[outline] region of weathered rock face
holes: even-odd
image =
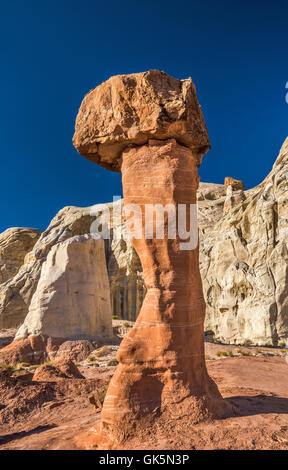
[[[199,182],[199,188],[197,194],[198,223],[202,236],[206,236],[218,221],[223,215],[223,211],[224,205],[226,198],[226,190],[224,185],[219,184],[207,183],[203,183]],[[200,257],[202,248],[200,243]]]
[[[74,236],[89,234],[92,222],[98,217],[96,205],[88,208],[68,207],[61,210],[54,218],[47,229],[41,236],[30,253],[26,255],[24,263],[14,277],[0,285],[0,328],[20,327],[26,316],[40,277],[41,268],[53,246]],[[112,313],[119,318],[125,318],[136,319],[141,307],[145,293],[145,289],[142,277],[142,268],[138,257],[129,240],[118,240],[105,240],[105,252],[111,295]],[[120,204],[122,207],[123,201],[107,204],[110,209]],[[119,225],[124,226],[124,214]],[[113,230],[113,224],[110,229]]]
[[[108,169],[115,171],[120,171],[121,165],[121,154],[128,144],[134,144],[141,145],[147,143],[149,139],[165,139],[174,138],[182,144],[203,154],[210,148],[206,125],[198,103],[195,88],[191,78],[183,80],[174,79],[165,73],[157,70],[151,70],[146,72],[127,75],[118,75],[112,77],[87,94],[82,103],[77,117],[73,142],[80,154]]]
[[[33,247],[41,235],[41,231],[39,230],[27,228],[10,228],[0,234],[0,284],[4,283],[16,274],[21,266],[23,265],[25,256]]]
[[[140,311],[146,291],[143,279],[141,262],[136,252],[128,239],[112,240],[106,250],[107,256],[107,266],[110,284],[112,314],[114,318],[131,320],[135,321]]]
[[[55,337],[78,339],[94,339],[98,337],[112,337],[112,318],[110,302],[110,291],[105,259],[104,240],[94,238],[90,235],[82,235],[73,237],[52,247],[42,267],[40,278],[35,292],[32,298],[28,313],[23,324],[16,334],[16,338],[29,336],[44,335]]]
[[[238,191],[238,202],[234,202],[214,226],[209,232],[202,232],[200,265],[207,305],[206,328],[213,331],[220,340],[230,343],[241,343],[250,342],[261,345],[276,345],[288,339],[288,306],[287,302],[288,286],[288,236],[288,139],[286,139],[271,172],[259,186],[245,192],[244,198]],[[237,195],[237,191],[227,195],[227,199]]]
[[[22,323],[27,315],[30,303],[37,286],[40,276],[42,264],[46,261],[47,255],[52,247],[56,244],[64,241],[76,235],[82,235],[90,233],[90,226],[93,220],[89,208],[66,207],[59,212],[51,222],[48,228],[40,237],[30,252],[26,255],[23,266],[19,270],[16,275],[0,285],[0,328],[8,328],[19,327]]]

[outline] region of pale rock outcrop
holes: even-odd
[[[49,252],[54,245],[77,235],[89,234],[93,223],[99,216],[102,204],[85,208],[75,207],[65,207],[54,217],[49,226],[43,233],[31,251],[26,256],[23,264],[16,275],[0,286],[0,328],[20,327],[26,316],[39,280],[42,266],[46,259]],[[135,319],[141,307],[145,292],[141,264],[137,255],[130,242],[127,238],[119,239],[105,240],[105,248],[106,260],[111,292],[112,313],[119,318]],[[116,230],[124,230],[124,217],[123,212]],[[109,210],[118,206],[122,207],[123,201],[107,204]],[[107,212],[104,216],[103,222],[107,224]],[[111,231],[115,228],[111,216]]]
[[[246,198],[245,194],[243,190],[234,190],[232,185],[229,185],[227,188],[225,202],[224,200],[224,205],[223,210],[224,208],[224,214],[225,214],[230,211],[231,211],[231,209],[239,204],[245,200]]]
[[[135,321],[141,308],[146,291],[142,274],[142,267],[138,256],[128,239],[123,239],[119,240],[111,240],[107,252],[107,266],[110,284],[111,300],[112,313],[114,318],[125,319]]]
[[[260,345],[284,344],[288,338],[288,227],[288,139],[286,139],[271,172],[260,185],[247,191],[242,195],[241,191],[232,192],[227,197],[238,196],[238,201],[231,204],[229,210],[225,199],[225,213],[211,229],[209,233],[201,233],[200,266],[206,301],[206,329],[213,331],[218,339],[230,343],[241,343],[250,342]]]
[[[32,298],[28,313],[23,324],[18,331],[15,338],[40,335],[45,335],[56,338],[56,337],[76,339],[95,339],[99,337],[112,337],[112,318],[110,302],[110,291],[105,259],[104,240],[91,235],[83,235],[70,238],[53,246],[49,252],[46,260],[43,264],[37,288]]]
[[[41,231],[36,229],[12,227],[0,234],[0,284],[5,282],[15,275],[23,264],[26,255],[33,247],[41,235]]]
[[[30,303],[37,286],[40,276],[42,264],[45,262],[47,255],[52,247],[56,244],[64,241],[76,235],[82,235],[90,233],[90,227],[95,217],[91,216],[91,212],[90,208],[64,207],[52,220],[48,228],[42,234],[30,252],[25,257],[24,263],[14,277],[0,285],[0,328],[19,327],[22,323],[27,315]]]
[[[198,224],[201,229],[201,233],[204,237],[210,230],[223,215],[223,211],[224,205],[226,198],[226,190],[223,184],[203,183],[200,182],[197,194],[198,218]],[[201,243],[200,245],[200,256],[201,254]]]

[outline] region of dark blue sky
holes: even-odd
[[[288,79],[288,59],[287,29],[288,7],[286,1],[241,1],[236,4],[230,1],[164,1],[126,2],[86,0],[30,1],[1,1],[0,36],[1,123],[0,130],[1,154],[1,175],[0,232],[11,226],[29,226],[44,229],[58,210],[67,205],[85,206],[112,200],[113,195],[121,194],[121,176],[107,171],[79,156],[71,144],[75,118],[82,99],[87,92],[112,75],[138,72],[158,68],[177,78],[192,77],[203,109],[213,149],[204,158],[200,172],[202,181],[222,183],[225,175],[242,179],[247,188],[257,185],[271,169],[280,147],[287,134],[288,105],[285,101],[285,86]]]

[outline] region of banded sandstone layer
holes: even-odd
[[[108,445],[116,446],[134,434],[136,428],[140,434],[150,427],[152,433],[153,426],[160,427],[164,436],[177,431],[177,427],[189,426],[211,416],[222,416],[225,407],[217,387],[207,374],[204,356],[204,328],[205,306],[199,269],[198,249],[185,251],[180,249],[180,238],[168,240],[166,232],[164,240],[144,238],[144,217],[139,222],[142,226],[143,234],[142,239],[137,239],[130,233],[132,243],[140,258],[143,269],[143,276],[147,291],[141,310],[134,328],[127,333],[122,342],[117,357],[119,365],[111,382],[104,402],[101,418],[101,430],[100,445],[106,446],[108,436]],[[138,204],[144,213],[144,204],[156,204],[160,199],[177,207],[177,203],[195,204],[198,183],[197,162],[191,151],[173,141],[150,141],[148,145],[130,149],[123,153],[122,173],[123,177],[124,205]],[[149,179],[149,190],[145,184]]]

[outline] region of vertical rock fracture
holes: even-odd
[[[119,448],[137,432],[138,436],[161,434],[161,439],[169,439],[169,434],[183,431],[188,426],[210,417],[222,417],[226,411],[226,406],[215,384],[208,375],[205,364],[204,351],[204,328],[205,306],[199,269],[199,247],[188,250],[181,249],[181,242],[178,231],[175,238],[168,238],[167,212],[164,221],[164,239],[159,239],[155,234],[150,238],[145,237],[145,208],[147,204],[170,204],[178,215],[178,204],[185,204],[187,208],[187,226],[189,227],[190,204],[196,204],[196,193],[199,182],[198,168],[202,157],[210,148],[208,134],[192,80],[177,80],[158,70],[143,73],[113,77],[99,86],[85,97],[78,114],[73,142],[79,153],[102,166],[113,171],[121,171],[126,212],[128,233],[141,261],[147,293],[135,326],[125,337],[118,352],[119,365],[109,386],[103,407],[100,425],[95,430],[95,446],[106,448]],[[132,224],[128,214],[133,204],[137,204],[140,210],[134,211]],[[140,235],[135,235],[135,226],[142,228]]]

